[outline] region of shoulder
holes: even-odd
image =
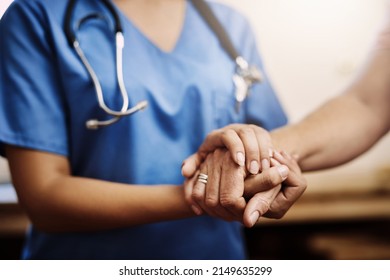
[[[255,41],[254,34],[252,27],[247,17],[242,13],[235,8],[227,4],[221,2],[217,0],[207,0],[207,2],[210,6],[213,11],[220,22],[231,37],[232,41],[238,46],[246,44],[251,44]]]
[[[249,52],[252,52],[253,48],[257,50],[255,34],[249,20],[248,19],[245,14],[242,13],[235,8],[217,0],[206,0],[209,5],[220,22],[230,37],[233,43],[241,54],[245,56],[250,56]]]
[[[43,8],[44,9],[50,6],[50,2],[52,5],[54,1],[55,2],[57,1],[41,0],[14,0],[7,11],[11,11],[11,12],[16,9],[27,10],[36,10],[36,11]],[[68,2],[66,1],[60,1],[63,2]]]
[[[45,17],[51,15],[55,17],[59,17],[64,13],[66,5],[67,5],[68,1],[39,0],[14,0],[4,14],[4,18],[11,17],[10,15],[15,15],[13,14],[31,16],[36,18]]]
[[[224,25],[234,26],[242,28],[246,28],[250,26],[249,22],[246,16],[235,8],[225,3],[219,2],[221,1],[212,0],[208,0],[207,3],[209,4],[213,11],[219,19]]]
[[[69,1],[61,0],[63,1],[43,0],[14,0],[2,17],[0,22],[2,37],[3,35],[15,32],[25,32],[25,35],[40,34],[40,36],[45,36],[49,33],[57,31],[62,28],[66,6]]]

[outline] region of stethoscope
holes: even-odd
[[[73,47],[88,73],[92,81],[94,87],[99,106],[102,110],[113,117],[107,120],[101,120],[93,119],[87,120],[86,125],[87,129],[95,129],[113,124],[123,117],[128,116],[143,109],[148,105],[147,101],[141,101],[129,109],[129,96],[126,90],[123,78],[123,56],[124,40],[122,24],[116,9],[110,0],[101,0],[111,14],[114,20],[115,45],[116,49],[116,76],[120,91],[123,103],[120,111],[109,108],[105,102],[101,85],[96,74],[85,55],[81,47],[71,23],[76,4],[76,0],[69,0],[66,10],[64,24],[64,29],[69,45]],[[261,82],[262,78],[260,71],[255,66],[249,66],[248,62],[239,55],[222,26],[211,10],[207,3],[202,0],[191,0],[193,4],[218,38],[222,46],[236,64],[236,70],[233,76],[233,81],[235,88],[236,111],[238,111],[241,103],[245,100],[248,95],[250,87],[255,83]],[[75,30],[78,31],[85,22],[90,19],[100,19],[107,20],[103,14],[99,13],[92,13],[80,19],[76,25]]]

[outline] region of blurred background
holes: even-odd
[[[368,51],[384,18],[386,11],[390,11],[390,1],[382,0],[218,0],[234,7],[248,17],[257,36],[259,48],[263,56],[268,74],[289,116],[291,122],[296,122],[328,99],[340,93],[356,75],[364,61]],[[307,174],[309,189],[282,220],[260,220],[257,226],[253,229],[246,231],[250,258],[255,259],[390,259],[390,134],[385,137],[372,149],[357,159],[341,167],[319,172]],[[9,181],[9,174],[5,160],[0,159],[0,236],[0,255],[0,259],[18,258],[28,220],[17,204],[17,200]],[[0,0],[0,17],[12,0]]]

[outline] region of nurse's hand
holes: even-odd
[[[240,166],[245,166],[247,171],[251,174],[256,174],[261,170],[267,170],[270,166],[270,159],[272,156],[273,147],[270,135],[266,130],[255,125],[241,124],[233,124],[214,131],[209,134],[196,153],[184,161],[182,167],[182,174],[188,178],[192,177],[208,154],[219,148],[224,148],[228,149],[234,162],[235,162]]]

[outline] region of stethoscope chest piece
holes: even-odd
[[[235,89],[236,111],[239,112],[242,102],[248,97],[251,86],[255,83],[261,83],[262,79],[261,73],[258,68],[253,66],[249,66],[247,62],[243,58],[239,56],[236,60],[236,70],[233,76],[233,82]]]
[[[72,18],[77,0],[69,0],[65,15],[64,30],[69,44],[76,52],[88,72],[94,86],[97,100],[101,109],[111,117],[106,120],[89,119],[86,123],[87,129],[97,129],[100,127],[111,125],[121,119],[122,117],[130,115],[143,109],[147,106],[147,101],[142,101],[132,107],[129,106],[129,97],[125,85],[123,77],[123,58],[124,38],[122,25],[118,14],[113,4],[110,0],[101,0],[111,14],[114,20],[114,28],[116,55],[116,69],[117,81],[123,102],[123,106],[119,111],[109,108],[104,99],[103,91],[98,78],[83,51],[72,26]],[[251,87],[254,83],[261,82],[262,76],[259,70],[255,67],[249,66],[246,60],[240,56],[230,40],[229,37],[213,12],[205,1],[201,0],[192,0],[193,5],[197,8],[201,15],[216,35],[222,46],[235,63],[236,67],[233,77],[233,82],[235,89],[236,111],[238,112],[241,105],[248,95]],[[108,19],[103,15],[99,13],[92,13],[79,20],[77,24],[76,30],[80,29],[83,23],[91,19],[99,19],[103,20],[109,24]]]

